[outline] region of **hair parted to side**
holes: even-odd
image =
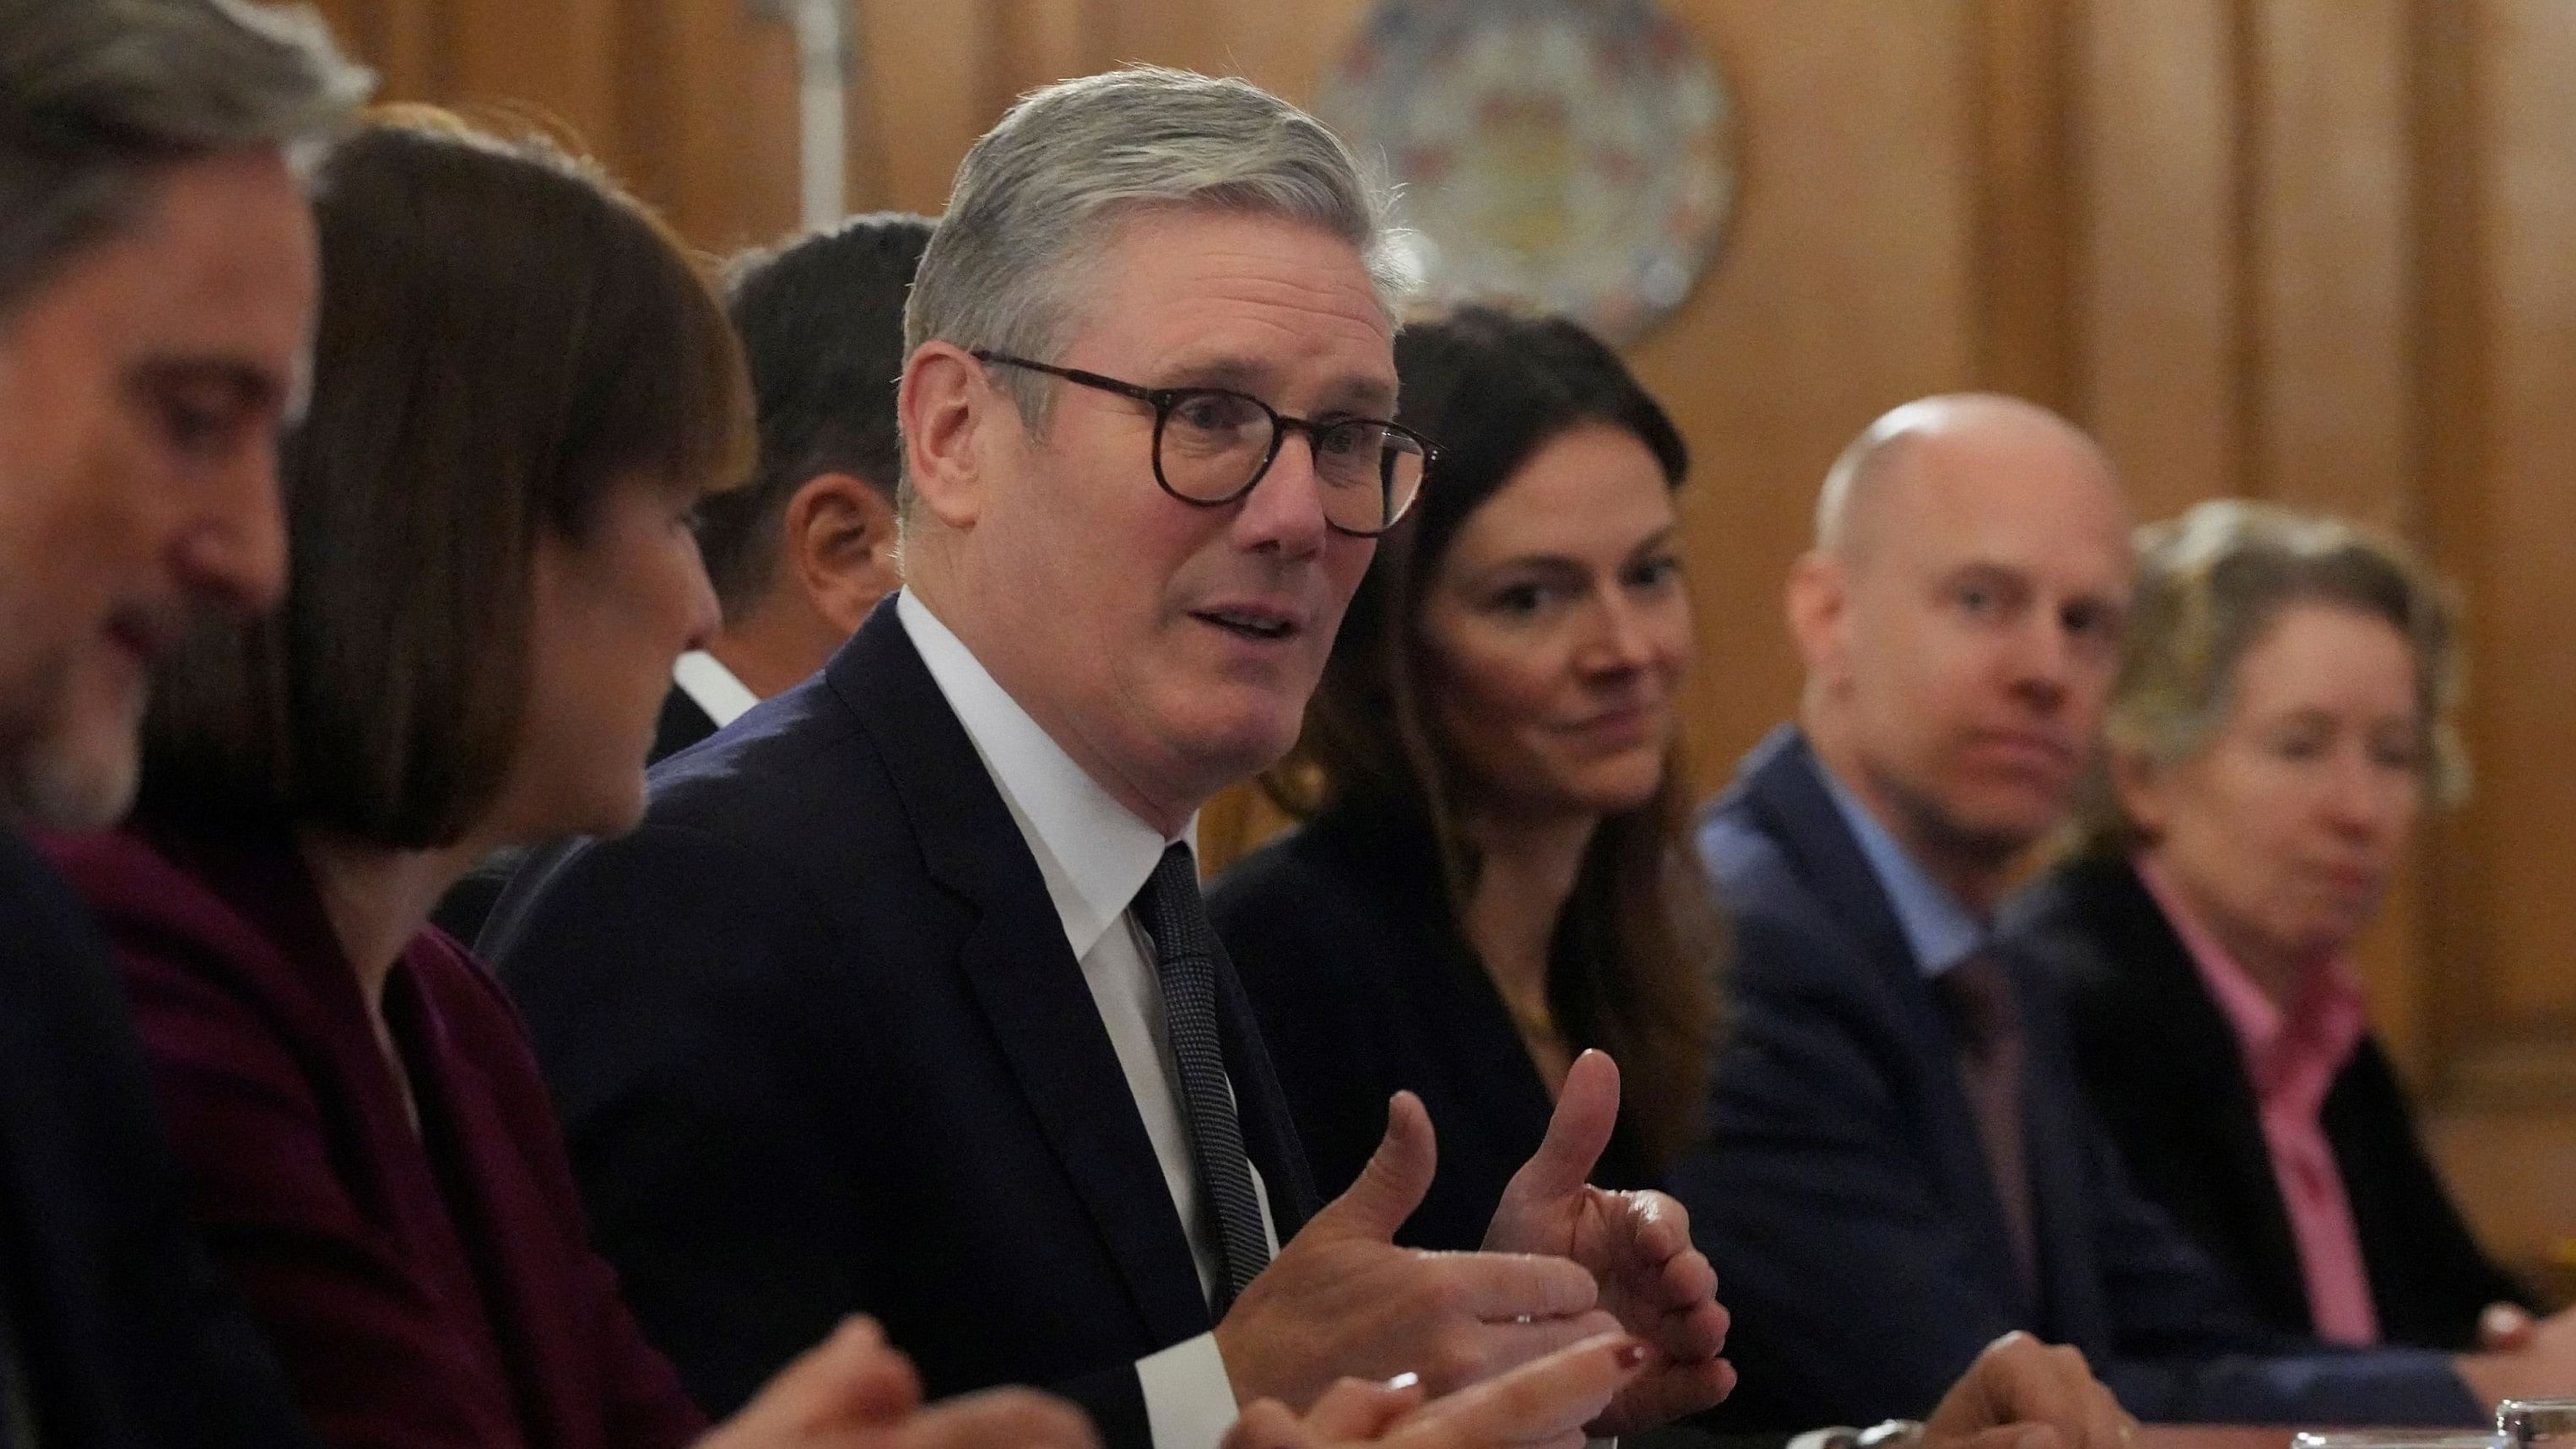
[[[2239,498],[2202,503],[2175,519],[2140,526],[2134,538],[2138,573],[2119,674],[2105,716],[2105,747],[2081,794],[2074,826],[2074,848],[2087,854],[2124,855],[2148,843],[2111,786],[2109,757],[2122,754],[2168,767],[2190,759],[2209,743],[2234,703],[2240,664],[2286,610],[2302,604],[2325,604],[2383,619],[2407,641],[2416,666],[2416,709],[2429,797],[2450,804],[2465,796],[2469,772],[2452,717],[2460,691],[2455,593],[2406,546],[2337,518]]]
[[[307,11],[228,0],[0,0],[0,318],[69,257],[129,224],[142,210],[160,173],[172,165],[233,148],[277,145],[297,160],[342,128],[374,84],[370,73],[340,58],[320,21]]]
[[[738,255],[727,267],[727,307],[743,345],[758,403],[759,457],[748,485],[708,501],[698,535],[710,581],[729,620],[767,595],[778,574],[785,511],[794,494],[815,476],[832,471],[857,476],[893,501],[903,461],[896,405],[906,353],[902,333],[907,293],[935,224],[931,218],[901,211],[860,215],[782,244]]]
[[[1420,617],[1442,561],[1464,524],[1550,443],[1578,426],[1610,425],[1639,439],[1676,489],[1688,473],[1688,450],[1676,427],[1611,349],[1570,320],[1471,305],[1409,327],[1396,338],[1401,423],[1444,441],[1439,468],[1408,515],[1384,536],[1338,633],[1294,754],[1261,778],[1266,794],[1303,818],[1331,808],[1395,815],[1427,827],[1441,855],[1452,917],[1464,916],[1479,866],[1460,819],[1474,807],[1478,782],[1462,777],[1434,726]],[[1650,1162],[1661,1164],[1696,1145],[1703,1129],[1706,1083],[1721,1026],[1720,978],[1729,932],[1691,847],[1691,798],[1676,750],[1653,797],[1638,808],[1604,820],[1594,834],[1558,930],[1548,985],[1549,1006],[1570,1045],[1608,1050],[1624,1072],[1622,1121]]]
[[[942,223],[922,260],[906,314],[906,352],[934,339],[1048,361],[1059,351],[1082,298],[1081,275],[1120,218],[1141,208],[1200,207],[1271,215],[1313,226],[1352,244],[1366,265],[1392,323],[1412,286],[1389,221],[1390,195],[1331,131],[1301,109],[1245,81],[1154,67],[1136,67],[1060,82],[1027,94],[970,149],[960,166]],[[1033,430],[1044,425],[1047,378],[1014,370],[1002,380]]]
[[[266,620],[207,628],[164,663],[145,719],[142,812],[163,817],[245,818],[323,828],[394,849],[454,844],[489,808],[511,764],[528,695],[535,553],[542,536],[580,543],[613,491],[644,486],[685,494],[741,479],[752,455],[752,405],[737,342],[710,284],[659,219],[584,162],[544,139],[501,139],[422,107],[372,118],[326,157],[316,193],[323,280],[312,403],[279,459],[293,576],[283,606]]]

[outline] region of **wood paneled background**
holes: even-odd
[[[1792,702],[1795,676],[1777,602],[1822,470],[1847,437],[1884,407],[1935,390],[1994,387],[2051,403],[2098,432],[2124,469],[2142,518],[2227,492],[2343,509],[2419,539],[2463,585],[2471,608],[2468,732],[2480,783],[2472,804],[2438,824],[2366,953],[2377,1022],[2412,1077],[2461,1194],[2500,1250],[2537,1264],[2576,1223],[2576,676],[2567,642],[2576,623],[2576,169],[2576,5],[2562,0],[1667,0],[1718,59],[1738,100],[1739,207],[1721,258],[1681,313],[1634,351],[1634,362],[1679,418],[1699,462],[1685,509],[1704,656],[1690,696],[1692,760],[1706,786]],[[323,0],[323,8],[398,97],[505,103],[566,125],[711,251],[775,237],[795,220],[794,53],[785,26],[744,0]],[[1365,0],[856,0],[850,180],[853,204],[937,211],[961,151],[1022,88],[1132,59],[1239,73],[1300,99],[1357,25]],[[1206,834],[1219,852],[1262,824],[1239,799],[1211,809]]]

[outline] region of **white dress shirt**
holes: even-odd
[[[1034,857],[1118,1058],[1198,1269],[1203,1296],[1212,1292],[1221,1272],[1219,1247],[1202,1218],[1200,1197],[1149,937],[1130,910],[1171,841],[1137,817],[1080,767],[992,677],[961,641],[906,588],[897,596],[896,615],[986,767]],[[1137,1364],[1156,1449],[1211,1449],[1236,1419],[1238,1406],[1211,1333],[1150,1355]],[[1253,1175],[1265,1238],[1275,1255],[1279,1238],[1257,1167]],[[1179,839],[1194,838],[1195,819]]]
[[[724,729],[757,704],[760,699],[713,655],[703,651],[688,651],[677,658],[672,670],[674,682],[707,715],[716,729]]]

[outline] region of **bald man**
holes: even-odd
[[[2109,1141],[2079,1103],[2063,1020],[2028,972],[1990,946],[1989,926],[2018,858],[2059,823],[2084,768],[2114,674],[2130,577],[2127,513],[2110,463],[2088,438],[2051,412],[2010,398],[1959,395],[1916,402],[1880,418],[1843,454],[1822,488],[1815,547],[1794,566],[1787,617],[1807,673],[1799,720],[1763,741],[1701,822],[1699,845],[1738,921],[1738,1031],[1716,1074],[1711,1147],[1679,1168],[1674,1185],[1729,1290],[1742,1383],[1728,1415],[1744,1428],[1919,1415],[1993,1337],[2020,1328],[2081,1348],[2131,1412],[2148,1420],[2266,1423],[2478,1423],[2488,1406],[2442,1355],[2392,1350],[2340,1353],[2266,1334],[2216,1270],[2122,1182]],[[2547,1360],[2475,1362],[2482,1392],[2551,1381]]]

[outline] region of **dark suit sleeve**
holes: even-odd
[[[2325,1106],[2326,1127],[2341,1159],[2372,1282],[2400,1284],[2399,1292],[2379,1292],[2383,1336],[2458,1350],[2476,1346],[2479,1316],[2490,1303],[2510,1302],[2538,1312],[2541,1306],[2528,1287],[2489,1258],[2460,1214],[2424,1146],[2404,1089],[2377,1041],[2366,1038]]]
[[[2106,1131],[2087,1132],[2099,1219],[2093,1234],[2103,1256],[2106,1295],[2121,1313],[2119,1353],[2096,1367],[2100,1378],[2141,1418],[2170,1422],[2477,1425],[2486,1417],[2443,1353],[2399,1348],[2342,1351],[2260,1329],[2217,1268],[2161,1211],[2130,1188]]]

